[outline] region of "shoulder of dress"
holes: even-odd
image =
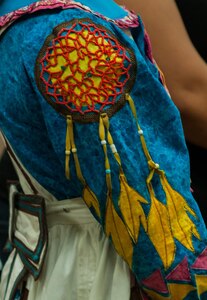
[[[0,17],[0,35],[15,21],[19,19],[21,17],[27,14],[31,14],[41,10],[61,8],[62,9],[78,8],[91,13],[99,17],[115,24],[119,27],[122,28],[131,28],[138,27],[139,23],[137,15],[132,11],[129,10],[125,7],[122,8],[128,13],[125,17],[118,19],[111,19],[103,15],[98,12],[91,10],[89,7],[82,4],[78,2],[71,0],[41,0],[19,9],[11,12],[5,15]]]

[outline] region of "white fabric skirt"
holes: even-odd
[[[48,233],[49,237],[47,253],[43,268],[40,277],[36,282],[30,274],[27,283],[27,288],[29,292],[28,300],[119,300],[130,300],[130,276],[128,266],[116,253],[111,243],[104,234],[99,224],[91,214],[82,199],[76,197],[76,199],[53,202],[49,202],[46,206]],[[10,260],[8,260],[3,272],[3,279],[8,276],[7,272],[9,269]]]
[[[12,160],[18,174],[21,186],[25,194],[33,194],[32,185],[37,191],[45,200],[48,232],[48,247],[43,267],[39,278],[36,282],[30,274],[27,280],[27,288],[29,291],[28,300],[130,300],[130,272],[128,266],[116,252],[112,244],[103,232],[100,225],[94,218],[81,198],[58,201],[30,175],[13,152]],[[12,285],[19,273],[24,267],[19,256],[17,255],[14,264],[15,250],[13,250],[8,260],[3,269],[0,287],[0,300],[8,300]],[[31,231],[28,226],[27,218],[23,219],[20,214],[18,227],[23,229],[23,238],[27,237],[30,244],[32,243]],[[10,273],[12,264],[14,272]],[[35,222],[32,229],[36,230]],[[11,283],[7,284],[9,276]]]

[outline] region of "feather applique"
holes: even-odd
[[[87,185],[86,185],[83,190],[83,198],[86,204],[90,209],[91,205],[95,210],[96,213],[99,218],[101,217],[101,214],[98,200],[95,195]]]
[[[196,215],[192,209],[189,206],[183,197],[176,191],[171,187],[163,171],[161,175],[161,181],[164,191],[166,195],[167,204],[170,220],[173,236],[185,247],[190,251],[194,251],[194,248],[192,240],[192,234],[198,239],[200,239],[200,236],[197,230],[195,225],[186,212],[189,212],[194,218]]]
[[[193,291],[197,289],[195,287],[191,285],[178,283],[179,284],[173,283],[172,284],[168,284],[168,287],[170,291],[171,297],[171,299],[186,299],[186,297]]]
[[[146,232],[147,230],[147,222],[145,214],[141,205],[140,202],[146,204],[148,203],[142,196],[131,187],[128,184],[124,175],[125,174],[120,174],[120,194],[119,203],[120,209],[129,233],[134,243],[137,243],[139,233],[140,225],[141,223]]]
[[[163,263],[165,270],[169,268],[173,262],[175,257],[175,244],[170,225],[168,210],[167,210],[166,206],[156,199],[156,198],[153,191],[150,192],[151,200],[151,206],[150,211],[148,217],[148,234]]]
[[[198,290],[198,294],[201,298],[201,295],[207,292],[207,275],[195,275],[196,283]]]
[[[116,250],[121,257],[127,262],[130,267],[132,266],[133,248],[132,241],[130,236],[127,230],[125,225],[115,209],[110,195],[108,195],[107,201],[106,218],[105,223],[106,221],[105,229],[106,235],[111,237]]]

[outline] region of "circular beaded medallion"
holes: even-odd
[[[106,112],[110,117],[125,104],[125,93],[129,92],[133,84],[135,78],[136,68],[135,58],[132,50],[126,47],[116,38],[112,32],[102,26],[95,24],[89,19],[81,19],[61,24],[54,29],[52,34],[47,38],[38,56],[36,63],[36,81],[41,92],[49,103],[60,113],[64,115],[72,115],[74,121],[85,122],[91,122],[98,121],[100,113]]]

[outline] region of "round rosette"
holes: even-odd
[[[48,36],[39,54],[36,64],[36,81],[41,92],[49,103],[60,113],[64,115],[73,115],[73,121],[88,122],[99,121],[99,117],[100,113],[106,112],[110,117],[125,104],[125,93],[129,92],[134,82],[136,70],[135,58],[132,50],[123,45],[111,31],[104,27],[93,22],[89,19],[81,19],[61,24],[54,29],[52,34]]]

